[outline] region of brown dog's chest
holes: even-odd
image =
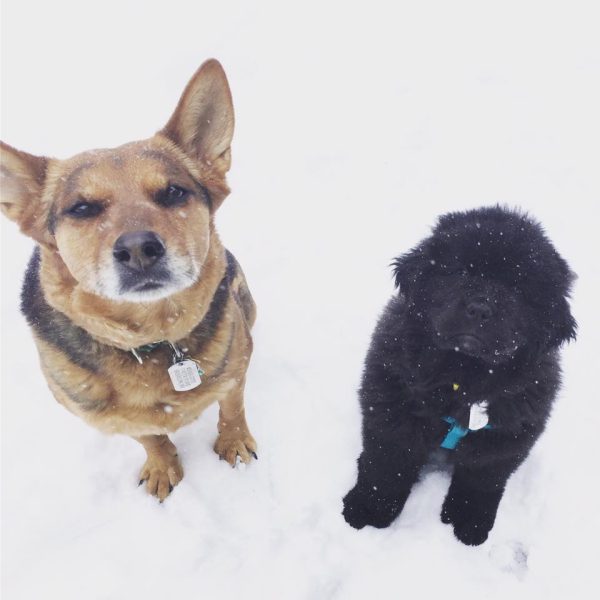
[[[195,419],[209,404],[213,402],[230,379],[235,377],[230,367],[219,369],[219,365],[227,359],[228,347],[221,347],[218,339],[208,343],[203,352],[186,353],[187,357],[196,360],[204,372],[200,385],[193,389],[185,391],[176,391],[167,370],[173,365],[173,356],[171,350],[165,347],[158,348],[142,356],[142,365],[133,357],[124,356],[112,357],[106,361],[106,371],[101,375],[109,381],[113,391],[113,397],[117,410],[128,412],[149,412],[151,419],[169,429],[175,429]]]
[[[203,371],[202,382],[197,388],[183,392],[175,390],[167,371],[173,365],[174,353],[168,343],[164,342],[147,352],[137,352],[142,358],[141,365],[132,352],[102,343],[60,311],[54,309],[45,302],[37,275],[36,255],[27,276],[23,296],[31,299],[25,310],[34,331],[43,369],[51,389],[58,401],[71,411],[101,430],[137,436],[173,431],[197,418],[208,405],[220,399],[243,381],[252,347],[249,329],[252,311],[240,298],[245,296],[240,289],[246,289],[242,273],[233,257],[227,253],[225,264],[214,271],[210,293],[192,299],[177,310],[182,315],[194,314],[203,305],[205,313],[185,337],[174,337],[185,355],[197,361]],[[164,326],[157,322],[150,339],[166,334],[171,321],[166,319]],[[105,319],[99,316],[95,321],[104,327]],[[150,325],[147,314],[140,327]]]
[[[197,360],[204,372],[201,384],[193,390],[181,392],[175,391],[167,370],[173,363],[172,353],[165,345],[143,355],[141,365],[131,353],[111,348],[98,358],[93,372],[74,363],[63,353],[37,337],[43,369],[54,394],[60,403],[101,430],[136,435],[173,431],[197,418],[207,406],[228,392],[244,374],[250,342],[249,335],[236,319],[225,317],[212,338],[197,351],[188,352],[187,356]],[[187,340],[183,339],[180,344],[185,349]]]

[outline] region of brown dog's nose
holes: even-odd
[[[481,322],[486,321],[492,316],[492,310],[488,302],[484,300],[474,300],[469,302],[466,308],[467,315],[471,318],[477,320]]]
[[[139,231],[122,234],[116,241],[113,250],[113,256],[118,263],[137,271],[142,271],[150,267],[155,263],[164,255],[166,250],[163,242],[157,234],[151,231]]]

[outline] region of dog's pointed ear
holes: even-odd
[[[173,141],[192,158],[215,171],[222,176],[229,170],[231,162],[230,147],[234,129],[234,117],[231,93],[225,73],[221,65],[217,60],[212,59],[203,63],[187,85],[173,114],[161,133]]]
[[[0,209],[10,219],[16,222],[24,233],[42,244],[53,244],[53,239],[48,229],[47,212],[42,205],[42,197],[48,162],[48,158],[35,156],[18,150],[0,141],[0,170],[1,174],[0,199]]]

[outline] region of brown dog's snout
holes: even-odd
[[[151,231],[137,231],[123,234],[116,241],[114,245],[113,252],[114,259],[121,265],[136,271],[142,271],[151,267],[165,254],[166,250],[165,244],[157,234]]]

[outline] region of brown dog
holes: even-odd
[[[31,327],[49,386],[59,403],[101,431],[130,435],[144,445],[148,458],[140,474],[150,493],[163,500],[184,475],[176,450],[167,434],[196,419],[207,406],[217,399],[220,405],[219,434],[213,449],[234,467],[238,456],[245,463],[256,457],[256,444],[245,422],[243,399],[245,376],[252,349],[250,330],[255,320],[255,307],[242,271],[234,257],[224,248],[214,228],[214,214],[229,192],[225,177],[231,162],[230,146],[234,125],[231,96],[224,70],[216,60],[205,62],[190,81],[166,127],[151,138],[114,149],[90,151],[65,160],[36,157],[2,144],[2,211],[38,243],[27,272],[22,297],[22,309]]]

